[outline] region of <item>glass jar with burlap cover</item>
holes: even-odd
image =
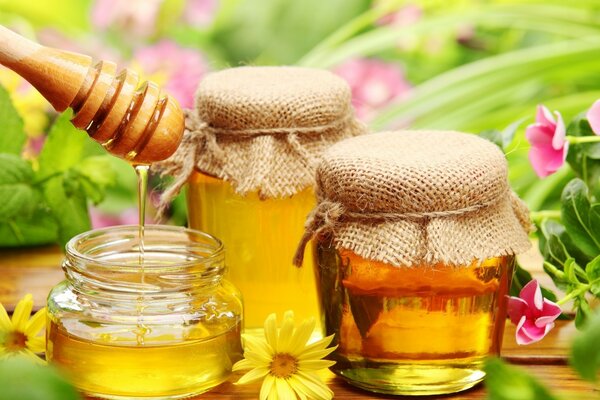
[[[506,314],[506,296],[511,280],[514,255],[527,250],[530,245],[527,234],[530,226],[527,208],[510,189],[507,179],[507,165],[504,155],[497,146],[474,135],[448,131],[398,131],[374,134],[348,139],[333,146],[325,153],[317,171],[317,205],[307,220],[306,231],[295,259],[295,264],[302,264],[303,248],[308,240],[315,238],[318,279],[327,334],[334,334],[338,347],[331,357],[338,362],[332,370],[354,385],[373,391],[397,394],[435,394],[455,392],[473,386],[483,378],[482,364],[486,356],[499,353]]]
[[[175,176],[175,183],[163,194],[163,205],[185,184],[189,183],[187,194],[188,217],[190,226],[207,232],[221,239],[227,248],[229,277],[241,291],[245,301],[245,325],[249,333],[260,328],[267,315],[273,312],[282,313],[290,308],[300,317],[317,316],[319,311],[313,269],[309,266],[299,269],[293,267],[291,261],[297,242],[302,235],[305,217],[315,205],[313,190],[315,170],[323,152],[337,141],[363,133],[366,127],[355,118],[349,88],[345,81],[328,71],[295,67],[240,67],[209,74],[201,83],[196,94],[195,109],[186,111],[186,129],[181,146],[171,158],[156,166],[162,173]]]

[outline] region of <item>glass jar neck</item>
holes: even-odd
[[[223,246],[219,240],[205,233],[179,227],[149,225],[145,229],[142,243],[137,226],[122,226],[86,232],[73,238],[66,246],[66,257],[63,263],[63,269],[69,282],[75,290],[88,296],[107,297],[124,300],[135,299],[141,295],[150,301],[153,297],[163,298],[171,293],[195,293],[210,290],[220,283],[225,270]]]

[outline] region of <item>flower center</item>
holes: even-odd
[[[291,377],[297,370],[298,364],[297,359],[289,354],[285,353],[276,353],[270,365],[270,373],[276,377],[285,379]]]
[[[24,333],[16,331],[11,331],[6,335],[4,343],[7,352],[17,352],[22,350],[26,348],[27,337]]]

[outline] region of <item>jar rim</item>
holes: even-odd
[[[224,246],[220,239],[205,232],[180,226],[162,225],[145,225],[144,232],[146,238],[151,234],[161,233],[175,235],[179,234],[183,237],[187,236],[190,244],[194,243],[208,245],[205,254],[197,254],[197,257],[187,260],[180,260],[172,265],[166,265],[163,263],[153,263],[152,260],[145,260],[143,265],[145,269],[150,270],[157,268],[165,272],[171,270],[180,270],[200,264],[208,263],[224,255]],[[120,225],[90,230],[79,234],[70,239],[65,246],[66,254],[79,260],[85,263],[92,263],[98,267],[122,268],[125,269],[132,267],[131,263],[112,260],[104,260],[80,249],[82,244],[101,236],[123,237],[134,236],[138,237],[139,225]],[[201,238],[202,242],[198,240],[194,241],[193,238]]]

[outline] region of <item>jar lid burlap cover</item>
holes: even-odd
[[[335,142],[365,132],[365,126],[354,118],[349,86],[344,80],[325,70],[295,67],[241,67],[223,70],[206,76],[200,84],[196,94],[195,110],[186,110],[186,128],[182,143],[174,155],[155,166],[161,173],[175,175],[177,181],[164,193],[163,198],[171,198],[176,194],[196,168],[203,172],[229,181],[236,192],[241,195],[256,191],[261,198],[277,198],[290,196],[307,187],[314,185],[314,173],[322,152]]]
[[[442,262],[451,265],[468,265],[474,260],[519,253],[528,249],[530,245],[527,233],[530,228],[527,207],[510,189],[507,179],[507,163],[501,150],[495,145],[474,135],[448,131],[399,131],[366,135],[346,140],[333,146],[325,153],[317,171],[317,186],[318,204],[307,220],[305,235],[295,258],[296,265],[301,264],[304,245],[315,235],[332,234],[335,247],[348,249],[364,258],[383,262],[396,266],[409,266]]]

